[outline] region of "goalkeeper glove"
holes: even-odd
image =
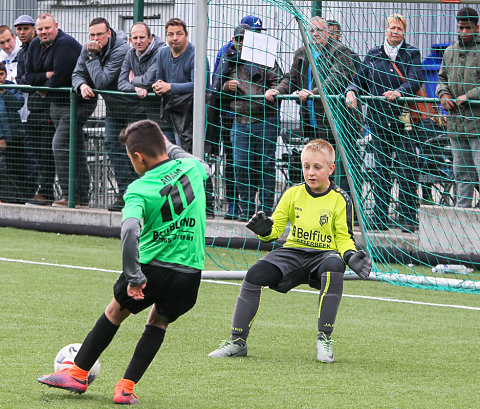
[[[347,262],[348,265],[360,278],[365,279],[369,276],[372,266],[372,261],[365,251],[361,250],[350,255]]]
[[[252,231],[256,234],[263,237],[271,235],[273,223],[273,219],[271,217],[267,217],[263,211],[259,211],[250,219],[246,225],[246,227]]]

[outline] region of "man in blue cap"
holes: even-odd
[[[233,114],[227,112],[222,114],[220,119],[221,129],[220,139],[224,145],[224,150],[226,166],[225,167],[226,197],[229,205],[227,213],[225,215],[225,219],[230,220],[234,220],[238,218],[239,214],[239,209],[237,203],[237,196],[235,186],[233,170],[233,156],[230,138],[230,131],[233,125]],[[246,15],[240,20],[240,25],[248,25],[251,29],[253,31],[259,32],[265,30],[262,20],[256,16]],[[220,63],[223,56],[228,49],[233,46],[233,41],[231,40],[220,48],[217,54],[213,70],[212,83],[213,84]]]

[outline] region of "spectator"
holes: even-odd
[[[285,77],[276,88],[267,91],[266,98],[271,102],[276,94],[290,94],[294,92],[298,92],[300,107],[300,116],[303,136],[307,141],[318,138],[327,140],[335,147],[335,143],[324,107],[320,99],[312,100],[310,96],[320,94],[314,81],[311,68],[307,58],[305,47],[303,46],[296,50],[290,72]],[[333,40],[326,21],[320,17],[314,17],[310,20],[309,29],[314,47],[314,55],[322,82],[326,94],[336,94],[343,93],[356,74],[355,63],[359,58],[352,50]],[[346,178],[342,176],[340,186],[345,191],[349,192],[349,186]],[[344,175],[343,167],[341,165],[337,171]]]
[[[37,172],[34,173],[34,179],[38,174],[38,179],[33,182],[37,185],[33,197],[25,203],[28,205],[35,205],[48,206],[52,204],[55,198],[54,192],[55,176],[55,166],[52,148],[53,139],[55,128],[50,116],[50,101],[44,91],[34,91],[28,94],[27,103],[28,110],[27,127],[27,153],[32,156],[38,165]],[[21,30],[27,33],[23,47],[23,51],[19,52],[18,58],[19,62],[18,67],[20,71],[17,76],[18,80],[23,84],[35,86],[48,86],[52,83],[51,78],[52,74],[43,69],[43,57],[52,55],[52,49],[48,40],[50,33],[50,24],[42,25],[42,35],[46,38],[42,41],[30,31],[35,28],[28,16],[21,16],[14,22],[15,26],[20,23],[25,23],[18,26],[27,26],[27,30]],[[32,53],[32,44],[36,50]],[[50,21],[46,19],[43,23]]]
[[[157,62],[156,81],[153,85],[153,89],[156,94],[162,97],[162,117],[172,124],[179,139],[179,145],[187,152],[192,152],[193,134],[193,101],[194,79],[194,58],[195,48],[188,40],[188,34],[186,23],[178,18],[172,18],[165,24],[165,32],[168,46],[159,50]]]
[[[223,143],[223,150],[225,158],[224,165],[224,175],[226,192],[225,192],[228,203],[228,210],[224,217],[226,220],[234,220],[238,218],[239,214],[239,208],[237,202],[237,197],[234,178],[233,153],[230,136],[231,129],[234,121],[234,115],[227,109],[220,107],[221,113],[219,120],[220,136],[219,140],[217,144]],[[241,20],[240,24],[247,24],[251,30],[259,32],[265,30],[261,19],[251,15],[246,15]],[[216,56],[212,79],[213,84],[217,71],[223,56],[228,48],[233,46],[232,40],[220,48]]]
[[[329,30],[331,34],[331,38],[335,41],[337,42],[341,42],[342,33],[341,32],[341,27],[337,20],[330,19],[332,20],[327,20]]]
[[[35,28],[35,21],[30,15],[20,15],[14,22],[15,32],[21,43],[21,47],[16,56],[17,66],[17,70],[15,82],[22,85],[26,85],[25,72],[26,59],[29,45],[36,35]],[[26,193],[27,199],[31,199],[35,194],[38,188],[39,182],[39,164],[35,155],[34,144],[32,137],[29,133],[25,132],[24,143],[24,149],[26,165],[25,168],[26,173],[25,180],[27,188]],[[25,101],[24,105],[19,112],[23,124],[25,129],[27,128],[27,120],[30,112],[28,110],[28,92],[23,93]]]
[[[417,186],[414,170],[417,166],[415,145],[401,116],[405,106],[394,101],[401,96],[413,97],[420,88],[424,76],[419,49],[408,44],[404,40],[407,27],[406,19],[401,14],[393,14],[387,18],[384,44],[375,47],[368,51],[353,83],[347,88],[346,97],[347,107],[357,108],[357,95],[367,94],[380,97],[369,102],[367,120],[372,137],[376,177],[372,180],[375,203],[371,224],[367,227],[378,230],[389,230],[389,202],[392,197],[392,183],[395,174],[399,185],[398,208],[398,222],[404,232],[414,232],[418,226],[417,217],[418,197],[416,192]],[[403,75],[398,75],[396,67]],[[395,154],[395,161],[391,160]]]
[[[480,90],[478,82],[480,65],[479,18],[477,11],[469,7],[463,7],[457,13],[457,21],[458,39],[445,50],[441,67],[438,74],[439,82],[436,91],[442,106],[448,112],[447,125],[448,134],[453,153],[453,164],[457,190],[457,207],[468,208],[473,207],[474,188],[478,186],[480,178],[480,104],[470,104],[469,101],[478,101],[480,97]]]
[[[126,92],[136,92],[141,101],[139,105],[145,112],[147,117],[160,125],[163,133],[170,135],[170,140],[174,140],[171,128],[168,130],[168,123],[160,119],[160,110],[158,106],[158,101],[145,99],[149,91],[153,91],[152,86],[155,81],[158,51],[166,44],[150,32],[152,31],[146,23],[138,22],[131,27],[129,41],[132,47],[128,52],[123,62],[118,81],[118,90]]]
[[[72,74],[81,50],[81,45],[75,39],[58,28],[58,24],[50,13],[42,13],[37,18],[36,25],[38,36],[30,45],[27,63],[27,77],[31,85],[38,86],[44,86],[52,88],[72,86]],[[52,143],[56,171],[61,191],[61,196],[57,201],[53,202],[53,206],[68,206],[69,180],[70,106],[68,93],[60,93],[48,92],[44,99],[50,106],[50,115],[56,128]],[[76,181],[75,202],[80,205],[88,205],[89,197],[89,179],[82,127],[95,108],[95,104],[89,101],[84,101],[78,98],[77,112],[76,163]]]
[[[7,73],[7,77],[6,79],[15,83],[17,74],[18,64],[18,56],[21,51],[21,43],[10,28],[3,24],[0,28],[0,61],[6,65]],[[22,121],[25,121],[28,114],[27,106],[21,108],[19,114],[21,115]]]
[[[256,32],[260,32],[266,30],[263,26],[263,22],[260,18],[250,15],[246,15],[241,19],[240,24],[241,25],[245,24],[249,26],[252,31]],[[213,73],[216,73],[223,56],[228,48],[233,47],[233,41],[231,40],[222,46],[217,53],[213,71]],[[213,77],[212,82],[213,84]]]
[[[118,90],[117,84],[122,64],[129,49],[127,42],[127,35],[123,32],[112,29],[108,21],[103,17],[93,18],[89,25],[89,34],[90,40],[83,47],[72,76],[72,84],[75,90],[86,100],[96,101],[97,97],[93,89],[106,90]],[[113,167],[118,188],[118,192],[113,203],[106,207],[111,211],[121,211],[124,205],[123,195],[130,182],[134,180],[134,172],[124,148],[119,143],[119,135],[122,129],[139,114],[134,110],[127,113],[126,108],[132,101],[125,97],[104,94],[103,98],[106,106],[105,131],[105,144],[108,155]]]
[[[314,82],[312,71],[303,46],[296,50],[291,69],[278,86],[267,91],[266,96],[267,100],[273,101],[275,95],[282,94],[290,94],[294,92],[298,92],[301,108],[300,113],[304,137],[308,140],[319,138],[327,140],[331,143],[334,143],[332,132],[328,122],[322,102],[317,98],[314,103],[309,96],[320,94]],[[353,58],[356,54],[346,47],[333,41],[326,21],[320,17],[313,17],[310,21],[309,30],[313,42],[315,58],[319,73],[323,80],[323,85],[326,94],[335,94],[342,93],[355,76],[356,71]]]
[[[36,36],[35,24],[35,20],[31,16],[27,15],[20,15],[14,22],[15,31],[22,45],[20,50],[18,51],[16,59],[17,61],[17,65],[16,82],[19,84],[26,84],[25,75],[26,59],[29,46],[31,42]]]
[[[25,67],[28,48],[31,42],[36,35],[35,26],[35,22],[31,16],[26,15],[22,15],[14,21],[15,32],[21,43],[21,46],[14,61],[16,64],[16,76],[15,80],[11,80],[19,84],[26,84],[25,75]],[[22,122],[26,123],[29,113],[27,103],[28,93],[24,93],[25,103],[20,112]]]
[[[26,193],[24,151],[24,133],[23,128],[18,111],[24,103],[24,99],[22,93],[16,89],[10,89],[0,88],[0,152],[3,152],[5,160],[6,175],[3,175],[0,181],[0,199],[5,202],[18,203],[24,203],[27,197]],[[4,63],[0,61],[0,84],[14,84],[14,82],[7,79],[7,69]],[[8,180],[10,184],[6,184]]]
[[[234,97],[245,95],[264,95],[267,89],[276,87],[280,81],[279,68],[276,60],[272,68],[240,59],[245,31],[251,28],[245,24],[235,28],[232,40],[233,45],[227,49],[217,71],[212,89],[227,94],[233,97],[229,109],[236,115],[231,132],[231,141],[233,148],[235,179],[239,196],[242,213],[241,217],[248,220],[255,212],[255,193],[259,191],[259,208],[269,216],[272,212],[275,188],[275,158],[278,124],[278,106],[269,102],[263,102]]]
[[[17,64],[16,57],[20,49],[20,45],[17,41],[16,37],[10,27],[6,25],[0,25],[0,62],[4,62],[7,72],[7,76],[6,80],[10,81],[15,82],[16,75],[17,69]]]

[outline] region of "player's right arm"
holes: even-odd
[[[123,220],[121,228],[122,256],[122,270],[129,283],[129,287],[135,288],[140,287],[146,283],[146,278],[141,269],[139,258],[139,241],[141,229],[141,224],[139,219],[132,217]]]
[[[274,223],[273,224],[271,233],[267,236],[257,236],[261,240],[267,242],[278,239],[282,234],[289,220],[290,207],[292,198],[292,189],[288,189],[284,194],[277,205],[272,217]]]

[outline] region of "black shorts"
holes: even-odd
[[[290,289],[300,284],[309,284],[312,288],[321,289],[321,282],[311,274],[321,267],[327,258],[335,258],[343,268],[341,272],[345,272],[345,265],[338,251],[330,250],[322,250],[288,247],[282,247],[274,250],[264,256],[261,260],[269,263],[275,266],[282,272],[283,276],[277,288],[271,287],[281,292],[286,292]]]
[[[142,264],[141,268],[147,279],[147,285],[143,290],[145,297],[143,300],[135,300],[127,295],[127,291],[128,281],[122,273],[114,285],[114,296],[116,300],[120,305],[121,309],[126,309],[132,313],[136,314],[154,304],[158,314],[166,318],[169,323],[173,322],[180,316],[184,314],[191,309],[195,305],[201,278],[201,272],[195,273],[184,273],[163,267]]]

